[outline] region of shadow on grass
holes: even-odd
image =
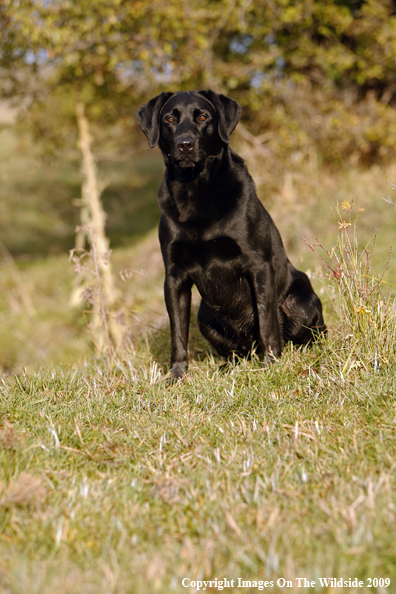
[[[235,368],[241,369],[256,368],[268,373],[277,372],[284,366],[284,362],[291,359],[295,364],[300,366],[298,373],[305,377],[310,374],[309,368],[315,373],[320,373],[320,367],[323,357],[328,350],[329,344],[329,339],[325,337],[320,338],[312,344],[304,346],[293,345],[289,342],[285,343],[283,349],[281,357],[276,364],[263,367],[261,357],[253,352],[245,357],[234,356],[234,358],[227,360],[220,356],[200,332],[197,320],[198,305],[196,303],[192,308],[189,335],[189,370],[193,367],[194,363],[199,363],[209,358],[215,363],[214,371],[222,375]],[[152,359],[162,367],[163,374],[167,374],[170,368],[171,342],[169,325],[167,321],[164,325],[150,332],[145,339],[145,356]],[[138,350],[144,352],[143,342],[138,346]]]
[[[149,354],[163,369],[164,373],[168,373],[171,354],[171,341],[169,324],[167,321],[164,325],[150,332],[147,338],[146,346],[149,350]],[[190,363],[194,361],[201,361],[210,356],[214,356],[220,367],[226,361],[219,356],[215,350],[203,336],[199,329],[197,319],[197,313],[198,307],[192,308],[189,335],[189,359]]]

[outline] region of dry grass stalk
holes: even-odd
[[[96,281],[96,291],[92,292],[94,301],[92,326],[95,330],[91,335],[97,348],[101,353],[106,347],[111,358],[114,354],[113,341],[117,347],[122,341],[122,331],[121,327],[110,313],[117,299],[117,292],[114,285],[110,261],[109,241],[106,236],[105,227],[106,216],[102,207],[100,196],[102,189],[98,183],[97,169],[92,149],[92,140],[83,102],[79,99],[76,103],[76,113],[79,132],[79,144],[82,156],[82,171],[83,175],[81,219],[82,225],[77,228],[76,243],[76,250],[83,251],[87,240],[91,246],[91,255],[93,262]],[[83,275],[83,280],[73,294],[72,301],[80,298],[88,288],[87,275]]]

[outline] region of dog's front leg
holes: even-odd
[[[170,372],[171,380],[175,380],[182,377],[186,373],[188,362],[188,355],[187,351],[191,301],[191,283],[182,280],[172,275],[167,275],[165,281],[165,301],[170,321],[171,337],[171,367]]]
[[[277,295],[274,272],[271,264],[266,263],[262,268],[251,273],[251,280],[252,288],[256,302],[258,326],[260,341],[260,346],[262,353],[264,366],[271,363],[281,355],[282,345],[282,337],[278,310]]]

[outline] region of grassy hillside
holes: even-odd
[[[0,280],[3,290],[0,295],[0,367],[9,372],[26,368],[32,370],[58,363],[73,363],[93,354],[81,309],[70,307],[70,297],[76,276],[72,264],[68,262],[68,251],[74,246],[74,230],[78,220],[78,206],[80,177],[76,161],[72,159],[43,163],[28,138],[15,134],[10,128],[0,131],[0,178]],[[396,179],[396,168],[342,171],[330,174],[322,171],[314,157],[303,169],[285,172],[284,179],[277,189],[269,192],[263,176],[267,164],[263,161],[252,163],[252,174],[263,184],[258,186],[259,195],[279,227],[288,253],[295,265],[310,274],[316,289],[325,303],[327,321],[332,325],[333,309],[322,283],[323,268],[319,259],[306,245],[304,238],[312,244],[316,236],[329,251],[337,243],[337,206],[346,201],[353,202],[353,216],[359,215],[357,226],[359,248],[372,241],[379,223],[375,249],[371,257],[372,275],[380,274],[386,265],[396,232],[396,210],[381,199],[395,192],[387,182]],[[126,346],[135,346],[138,339],[167,324],[162,295],[163,269],[156,236],[159,217],[156,195],[162,176],[163,164],[157,150],[151,151],[144,146],[127,160],[111,162],[104,160],[99,163],[101,176],[107,184],[102,198],[108,216],[107,228],[113,250],[112,261],[126,325]],[[392,253],[389,262],[390,267],[381,288],[386,295],[396,286],[395,257]],[[159,362],[166,362],[166,357],[162,355]]]
[[[80,307],[71,308],[70,297],[75,275],[66,253],[71,247],[77,212],[70,199],[78,197],[79,171],[71,164],[44,166],[26,146],[15,146],[15,137],[8,136],[9,152],[3,149],[0,229],[1,233],[0,364],[2,368],[0,418],[0,592],[16,594],[158,593],[195,591],[191,581],[219,580],[205,591],[218,591],[221,579],[235,582],[226,592],[257,592],[265,581],[269,592],[392,592],[396,581],[396,560],[393,532],[395,517],[395,457],[396,391],[395,378],[396,308],[389,297],[395,287],[394,256],[388,254],[395,237],[396,210],[380,198],[393,195],[387,181],[396,179],[396,169],[325,173],[314,163],[302,172],[288,172],[278,193],[259,192],[278,225],[293,263],[310,274],[325,306],[325,316],[331,330],[329,339],[308,350],[285,349],[280,361],[264,371],[256,358],[224,366],[199,334],[193,312],[190,345],[190,368],[184,382],[169,387],[164,380],[169,359],[169,334],[162,293],[163,271],[156,233],[158,214],[155,197],[162,169],[157,153],[143,153],[130,164],[102,165],[109,182],[104,198],[109,212],[108,225],[125,327],[125,342],[112,363],[95,356]],[[319,584],[322,578],[360,579],[364,585],[341,590]],[[327,276],[319,258],[303,241],[315,242],[315,235],[328,252],[315,248],[336,273]],[[376,280],[389,262],[389,270],[378,288]],[[297,577],[316,582],[309,589]],[[253,583],[238,587],[238,578]]]

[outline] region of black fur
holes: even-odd
[[[283,344],[288,340],[299,345],[308,344],[319,332],[325,332],[321,302],[314,292],[306,274],[295,269],[288,259],[279,233],[273,221],[257,197],[254,184],[242,159],[228,145],[230,136],[238,122],[241,108],[237,102],[213,91],[193,91],[189,92],[162,93],[141,107],[135,115],[152,148],[158,142],[164,157],[166,171],[158,196],[162,214],[159,229],[159,236],[166,273],[165,298],[171,326],[171,376],[178,379],[186,372],[188,361],[187,349],[192,285],[196,285],[202,297],[198,318],[200,330],[223,357],[230,357],[234,353],[245,357],[254,345],[263,358],[264,364],[280,356]]]

